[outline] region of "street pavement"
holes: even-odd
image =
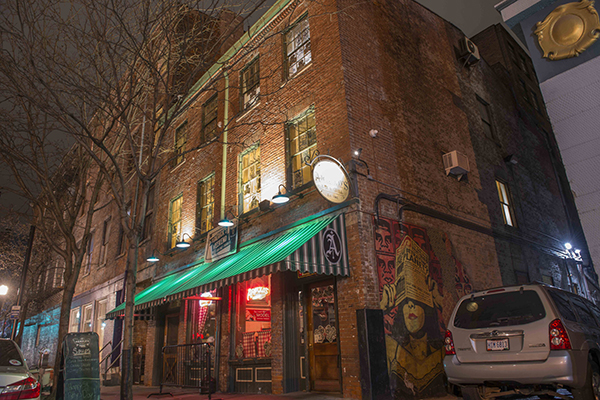
[[[133,400],[151,399],[162,400],[208,400],[208,394],[199,394],[197,390],[187,389],[183,389],[175,387],[163,387],[163,394],[159,394],[161,388],[147,386],[133,385]],[[297,400],[339,400],[343,396],[314,392],[296,392],[283,395],[259,394],[246,394],[216,393],[211,395],[211,400]],[[101,389],[101,400],[119,400],[119,386],[103,386]],[[462,398],[450,395],[443,397],[439,397],[425,400],[458,400]],[[518,399],[512,396],[510,400],[535,400],[540,399],[536,396]],[[567,391],[562,389],[558,392],[564,395],[569,395]]]
[[[211,400],[240,400],[244,399],[253,400],[339,400],[342,395],[335,395],[312,392],[296,392],[283,395],[259,394],[244,394],[216,393],[211,395]],[[133,399],[136,400],[148,399],[148,395],[154,394],[149,398],[159,400],[163,399],[176,400],[208,400],[208,394],[198,394],[197,390],[163,387],[163,395],[158,395],[160,388],[156,387],[141,386],[135,385],[133,388]],[[119,386],[108,386],[101,388],[101,400],[119,400]],[[435,400],[456,400],[459,398],[452,396],[441,397]],[[172,397],[167,393],[172,393]]]

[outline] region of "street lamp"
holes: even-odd
[[[8,291],[8,287],[5,285],[0,285],[0,295],[4,296],[5,295],[6,295]]]

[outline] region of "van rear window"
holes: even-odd
[[[546,314],[544,307],[536,291],[530,290],[526,290],[522,292],[516,291],[490,294],[463,300],[459,307],[454,320],[454,326],[459,328],[468,329],[475,329],[493,327],[498,327],[518,325],[530,323],[544,318]]]

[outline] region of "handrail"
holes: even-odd
[[[123,341],[123,338],[117,345],[113,347],[113,349],[100,361],[100,365],[101,364],[109,357],[113,354],[115,350],[119,348]],[[112,341],[110,341],[109,344],[112,344]],[[100,350],[100,354],[102,351],[102,350]],[[106,347],[105,345],[103,348],[104,350],[104,347]]]
[[[102,354],[102,351],[109,345],[111,345],[112,348],[112,340],[110,341],[103,346],[99,351],[99,354]]]

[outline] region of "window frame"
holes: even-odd
[[[261,171],[260,146],[260,142],[254,144],[247,149],[239,155],[239,183],[238,187],[239,207],[239,214],[247,213],[258,208],[258,204],[260,203],[261,195]],[[258,173],[256,174],[255,178],[249,179],[248,184],[254,179],[258,179],[257,187],[258,189],[256,193],[252,193],[252,195],[256,195],[258,199],[258,203],[253,207],[251,207],[247,210],[245,210],[245,203],[244,182],[243,175],[244,171],[243,162],[244,157],[251,153],[256,151],[258,149],[258,161],[251,165],[257,165],[257,169]],[[247,168],[251,167],[250,163]]]
[[[515,228],[517,227],[517,222],[516,222],[512,196],[508,183],[500,179],[495,178],[495,181],[502,214],[505,226],[509,226]],[[506,213],[508,209],[508,216],[511,220],[507,222],[507,217]],[[504,188],[504,196],[502,196],[501,187]]]
[[[142,225],[142,234],[141,241],[144,241],[152,237],[153,232],[152,226],[152,220],[156,203],[155,200],[156,193],[155,190],[156,187],[155,182],[152,182],[149,187],[146,199],[146,210]]]
[[[110,216],[103,221],[102,233],[100,247],[99,268],[104,267],[107,263],[108,243],[110,235],[111,226],[110,222],[112,221]]]
[[[290,26],[283,32],[283,49],[285,73],[285,78],[289,80],[298,74],[312,64],[312,53],[310,31],[310,25],[308,15],[308,11],[302,15]],[[300,46],[296,46],[292,52],[288,54],[288,45],[305,30],[300,31],[292,40],[288,40],[288,34],[305,21],[307,22],[308,39],[302,42]],[[299,49],[304,47],[308,42],[308,52],[304,54],[303,59],[306,59],[306,54],[309,54],[310,60],[292,74],[290,72],[290,56],[297,52]],[[295,62],[299,65],[298,61]]]
[[[286,153],[286,171],[288,186],[292,192],[299,190],[312,184],[311,180],[301,183],[303,184],[294,185],[294,167],[293,169],[294,158],[308,150],[308,154],[311,159],[318,154],[318,145],[316,125],[316,110],[313,104],[303,112],[285,123]],[[304,119],[308,119],[310,114],[313,114],[314,124],[313,126],[302,133],[308,136],[308,132],[312,129],[314,130],[314,144],[308,145],[305,149],[298,152],[292,153],[293,140],[290,138],[291,126],[297,124]],[[296,134],[295,138],[299,138],[302,134]],[[302,159],[300,165],[304,166]]]
[[[240,72],[240,110],[245,111],[251,108],[259,103],[260,93],[260,56],[256,55],[251,61],[249,61]],[[248,78],[245,74],[256,65],[256,72],[251,76],[255,77],[256,81],[254,85],[248,88],[245,87],[247,83]],[[245,99],[247,94],[255,90],[258,89],[253,98],[247,101]]]
[[[81,307],[80,306],[76,307],[75,307],[70,310],[69,322],[68,333],[76,333],[80,332],[81,312]],[[72,323],[76,320],[74,319],[78,320],[76,324]],[[72,330],[73,327],[76,327],[76,330]],[[75,313],[75,319],[72,318]]]
[[[171,199],[169,203],[168,223],[167,236],[167,249],[174,249],[176,244],[181,234],[182,226],[182,214],[183,193],[181,193]],[[179,207],[179,219],[175,224],[173,221],[173,206],[175,202],[181,200],[181,203]],[[178,223],[178,231],[177,235],[173,236],[173,226]]]
[[[213,228],[214,222],[215,203],[214,194],[215,174],[214,172],[197,182],[196,193],[196,207],[195,230],[196,234],[201,235],[205,234]],[[211,194],[212,202],[204,204],[202,204],[203,194],[203,190],[209,180],[211,183]],[[212,206],[210,213],[210,219],[207,211],[207,214],[204,218],[202,212],[210,206]],[[206,229],[202,229],[202,222],[206,219]]]
[[[201,143],[206,143],[210,141],[213,137],[216,137],[218,120],[218,93],[214,93],[202,106],[202,120],[201,139]],[[206,120],[209,116],[207,112],[210,104],[211,106],[214,101],[214,116],[210,120]],[[209,126],[214,122],[214,127],[212,127],[210,133],[208,130]],[[208,137],[209,134],[213,134],[211,138]]]
[[[91,268],[93,260],[94,242],[95,231],[91,231],[90,234],[90,238],[87,245],[86,250],[85,259],[84,272],[83,276],[88,276],[91,272]]]
[[[492,112],[490,103],[489,103],[482,98],[476,94],[476,98],[478,102],[478,109],[481,120],[483,124],[489,128],[489,136],[492,140],[496,138],[493,122]],[[485,110],[487,115],[488,120],[485,119],[482,110]],[[484,132],[485,130],[487,135],[487,132],[484,126]]]
[[[173,149],[174,153],[174,157],[172,161],[172,168],[173,168],[181,164],[185,159],[185,146],[187,142],[188,124],[187,120],[182,123],[175,129],[174,138],[174,145]]]

